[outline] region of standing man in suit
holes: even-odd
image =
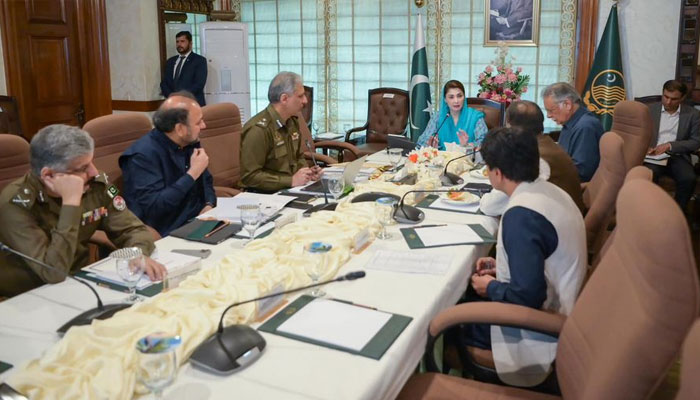
[[[654,128],[648,155],[659,155],[667,152],[671,155],[665,166],[647,163],[644,164],[653,171],[654,182],[658,182],[660,175],[668,175],[675,181],[676,185],[675,199],[684,212],[687,204],[693,193],[695,185],[695,173],[691,161],[690,154],[700,148],[700,113],[692,107],[682,103],[686,97],[688,89],[685,84],[674,80],[668,80],[663,86],[662,100],[649,106]]]
[[[188,31],[182,31],[176,34],[176,47],[178,55],[174,56],[167,60],[166,65],[165,72],[160,84],[162,95],[167,98],[171,93],[181,91],[187,91],[193,94],[201,107],[206,104],[203,91],[207,78],[207,63],[205,58],[193,52],[192,51],[192,34]]]

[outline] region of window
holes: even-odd
[[[464,83],[470,97],[475,97],[478,89],[475,78],[495,56],[495,47],[483,47],[484,23],[484,2],[480,0],[434,0],[418,11],[411,0],[243,0],[241,4],[241,21],[249,24],[249,41],[251,81],[251,103],[253,114],[268,106],[267,89],[270,81],[278,71],[287,70],[301,74],[306,85],[314,87],[314,117],[324,130],[339,131],[364,124],[367,114],[367,90],[381,86],[408,89],[410,78],[410,68],[417,11],[423,12],[433,103],[438,104],[442,86],[448,79],[458,79]],[[559,81],[571,81],[574,25],[565,21],[574,21],[575,0],[541,0],[539,45],[535,47],[511,47],[511,54],[516,57],[513,65],[520,66],[531,78],[529,90],[522,98],[542,103],[539,93],[546,85]],[[546,127],[553,127],[554,123],[547,120]]]

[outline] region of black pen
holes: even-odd
[[[447,226],[447,224],[431,224],[429,225],[421,225],[413,227],[414,229],[423,228],[434,227],[438,227]]]

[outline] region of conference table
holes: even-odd
[[[366,277],[355,281],[334,283],[324,287],[327,296],[377,308],[383,311],[409,316],[412,320],[382,357],[377,360],[262,332],[267,345],[260,359],[246,368],[227,376],[213,375],[195,368],[189,362],[182,365],[174,382],[165,391],[166,399],[394,399],[418,365],[425,350],[429,322],[439,312],[455,304],[466,288],[476,259],[487,254],[491,245],[468,245],[410,250],[398,229],[408,226],[395,224],[387,228],[393,237],[386,240],[376,239],[359,254],[355,254],[338,270],[338,275],[357,270],[366,270]],[[0,360],[13,364],[14,368],[0,374],[0,381],[5,381],[27,361],[41,357],[45,351],[60,340],[55,329],[77,314],[95,306],[95,299],[87,288],[72,280],[67,280],[59,284],[45,285],[0,303]],[[366,264],[377,250],[395,250],[418,254],[437,255],[448,254],[452,256],[450,266],[444,274],[413,274],[366,269]],[[207,245],[168,236],[155,243],[159,252],[177,249],[211,249],[211,255],[202,261],[202,268],[214,266],[233,249],[243,247],[244,239],[231,238],[217,245]],[[499,220],[487,216],[423,208],[426,216],[423,224],[458,223],[480,224],[490,233],[495,235]],[[117,302],[125,298],[125,293],[97,286],[97,290],[106,303]],[[386,163],[386,154],[382,152],[371,156],[368,161]],[[302,213],[299,209],[284,208],[282,214]],[[290,302],[302,294],[289,295],[286,301]]]

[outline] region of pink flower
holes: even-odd
[[[493,81],[493,79],[489,77],[490,78],[487,78],[485,82],[486,82],[486,84],[490,85]]]
[[[492,65],[491,67],[490,65],[486,67],[485,70],[486,73],[489,74],[493,72],[493,70]]]
[[[501,97],[498,93],[493,92],[491,95],[491,99],[497,101],[501,102],[500,101]]]
[[[522,93],[526,93],[528,91],[527,87],[523,87],[522,89]]]
[[[511,97],[515,94],[514,93],[511,89],[506,88],[504,91],[504,95],[510,98]]]
[[[481,73],[479,76],[479,81],[484,80],[486,75],[485,73]]]
[[[506,74],[509,75],[513,73],[513,72],[512,68],[506,68],[505,71]]]
[[[490,96],[488,92],[482,92],[478,94],[478,97],[483,98],[489,98],[489,96]]]
[[[519,73],[522,72],[522,67],[517,67],[516,71]]]
[[[498,84],[502,84],[506,82],[506,76],[501,74],[498,74],[494,79],[494,81]]]
[[[516,82],[517,80],[517,76],[515,74],[511,73],[509,74],[508,74],[507,78],[509,82]]]

